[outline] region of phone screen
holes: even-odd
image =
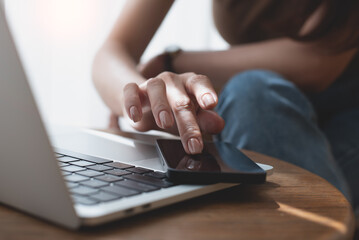
[[[228,182],[235,182],[235,179],[243,179],[247,176],[254,175],[265,175],[265,171],[240,151],[238,149],[227,143],[221,142],[205,142],[202,154],[192,155],[187,154],[183,148],[181,141],[177,140],[168,140],[162,139],[157,141],[157,149],[159,150],[161,157],[167,168],[167,172],[171,180],[171,174],[175,173],[176,178],[187,177],[194,177],[207,174],[206,177],[211,177],[211,181],[215,181],[216,179],[226,180]],[[198,179],[203,181],[204,179]]]

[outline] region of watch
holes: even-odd
[[[176,57],[182,52],[182,49],[180,47],[173,45],[165,48],[164,57],[164,65],[165,71],[174,72],[175,72],[174,68],[173,67],[173,62]]]

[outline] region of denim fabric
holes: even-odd
[[[354,205],[358,205],[359,163],[359,108],[351,107],[342,111],[336,110],[331,112],[329,118],[326,110],[323,118],[319,114],[323,108],[328,109],[327,105],[320,96],[326,92],[308,97],[304,94],[292,83],[275,73],[263,70],[251,70],[236,75],[226,85],[220,96],[219,103],[216,110],[224,119],[226,123],[225,128],[218,136],[222,141],[230,142],[240,148],[256,151],[292,163],[308,170],[326,179],[341,191],[350,201],[354,200]],[[315,98],[322,100],[316,102]]]

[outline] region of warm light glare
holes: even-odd
[[[95,54],[107,37],[127,0],[0,0],[5,2],[5,8],[10,22],[32,85],[36,92],[36,96],[43,116],[47,122],[63,125],[89,126],[95,128],[107,128],[109,110],[102,102],[91,81],[91,68]],[[224,49],[228,46],[214,30],[211,20],[211,1],[205,0],[178,0],[162,25],[146,50],[142,59],[144,62],[162,51],[167,45],[178,45],[185,49]],[[187,36],[196,36],[195,38]]]
[[[72,42],[77,39],[81,39],[82,42],[85,36],[89,34],[93,29],[93,25],[98,21],[99,14],[96,10],[101,1],[97,0],[36,0],[34,1],[36,12],[36,19],[43,32],[46,37],[49,37],[67,42]]]
[[[290,206],[279,202],[277,202],[279,206],[280,206],[278,210],[285,213],[298,217],[305,219],[309,221],[313,222],[329,227],[333,228],[340,232],[341,234],[345,234],[347,231],[347,227],[342,223],[333,219],[323,216],[307,211]]]

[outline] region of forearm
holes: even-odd
[[[123,93],[123,88],[127,83],[134,82],[140,84],[146,80],[140,75],[136,69],[137,64],[135,61],[120,44],[116,44],[106,43],[97,54],[94,61],[92,75],[95,86],[106,104],[111,110],[111,111],[117,115],[122,115],[122,108],[119,103],[122,101]]]
[[[340,74],[345,68],[355,51],[346,52],[335,56],[327,55],[319,52],[315,47],[308,44],[299,43],[292,40],[283,38],[262,42],[236,46],[224,51],[200,52],[184,52],[175,59],[173,63],[175,70],[179,72],[186,72],[191,71],[207,75],[212,81],[216,89],[221,89],[228,79],[236,73],[251,69],[265,69],[274,71],[281,74],[294,83],[300,88],[306,91],[319,91],[330,85]]]
[[[94,83],[105,103],[110,107],[111,111],[118,115],[122,114],[123,87],[128,83],[133,82],[139,84],[146,80],[139,74],[136,67],[140,58],[174,1],[164,0],[154,0],[150,1],[136,0],[127,1],[124,8],[106,42],[96,56],[93,66],[93,79]]]

